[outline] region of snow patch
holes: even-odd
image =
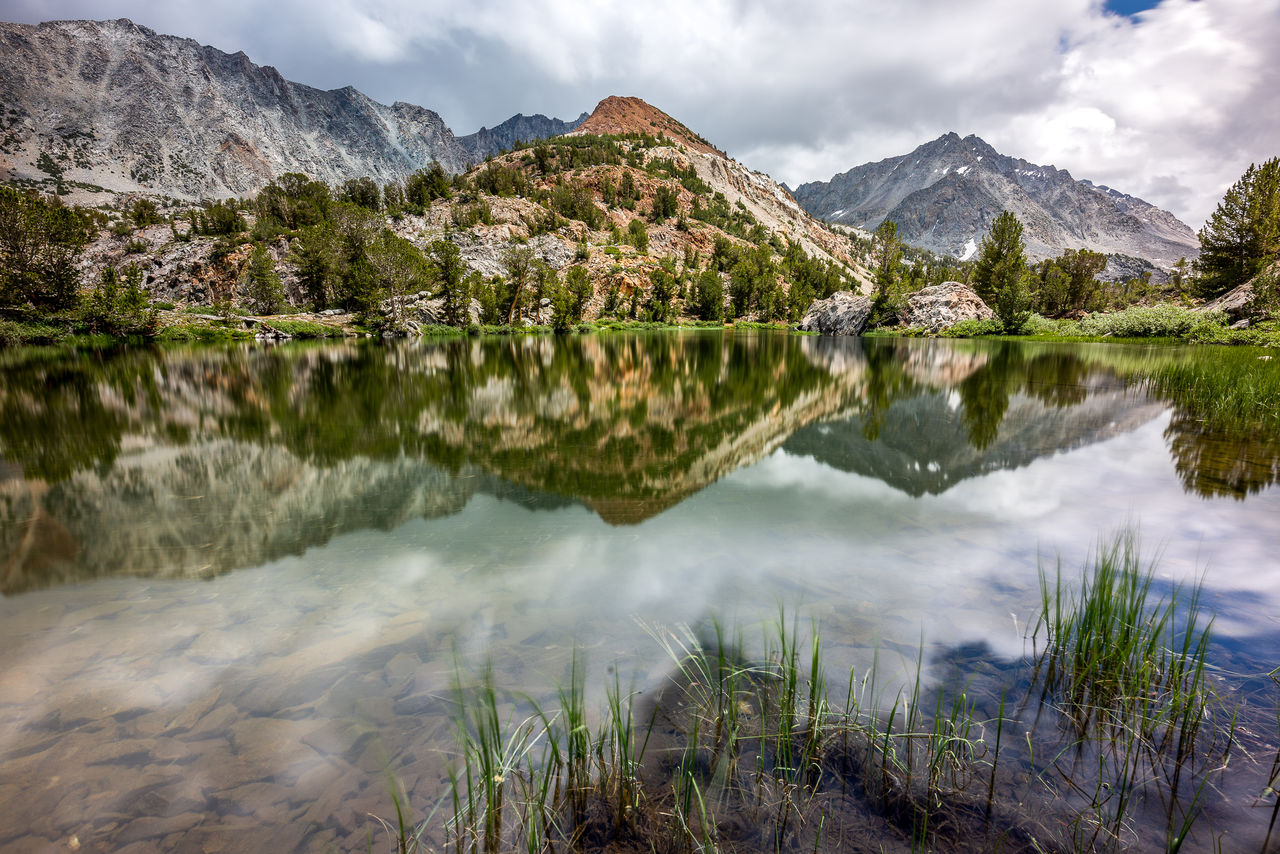
[[[973,257],[973,256],[977,251],[977,245],[975,239],[971,237],[969,238],[964,247],[963,251],[959,256],[959,260],[966,261]]]
[[[971,166],[966,164],[966,165],[959,167],[955,170],[957,174],[962,175],[966,174],[971,168]]]

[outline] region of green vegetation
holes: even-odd
[[[1273,157],[1259,166],[1251,164],[1243,175],[1228,191],[1200,232],[1201,253],[1195,264],[1198,277],[1198,289],[1202,296],[1214,297],[1244,283],[1280,258],[1280,158]]]
[[[9,187],[0,187],[0,257],[5,261],[0,266],[0,308],[46,313],[64,311],[76,307],[78,280],[77,263],[81,252],[89,240],[90,216],[84,211],[67,207],[54,197],[47,199]]]
[[[1023,226],[1011,212],[1005,210],[996,220],[990,233],[983,238],[973,276],[973,288],[983,300],[991,306],[1006,333],[1018,333],[1030,315],[1031,297],[1027,282],[1027,272],[1022,238]]]
[[[283,287],[273,261],[264,246],[257,245],[251,254],[247,272],[247,283],[246,292],[249,303],[256,312],[263,315],[275,314],[283,307],[284,301]]]
[[[799,620],[781,609],[752,656],[740,629],[730,634],[715,619],[699,629],[647,627],[674,666],[667,680],[649,695],[626,689],[615,672],[599,712],[586,702],[584,658],[576,650],[555,709],[501,692],[487,667],[472,689],[455,680],[457,759],[444,803],[453,809],[443,820],[413,824],[398,816],[400,850],[431,847],[476,852],[567,850],[816,850],[854,831],[862,841],[894,840],[915,850],[1106,851],[1126,849],[1138,821],[1155,822],[1152,846],[1172,852],[1192,843],[1218,795],[1207,780],[1236,753],[1235,712],[1219,700],[1208,674],[1211,620],[1203,617],[1200,589],[1175,587],[1156,599],[1152,568],[1142,566],[1135,535],[1127,531],[1103,548],[1082,575],[1077,592],[1043,575],[1032,657],[999,668],[1009,681],[992,678],[990,665],[925,688],[923,649],[914,664],[915,680],[895,690],[883,685],[878,657],[838,686],[829,685],[818,626],[802,634]]]
[[[874,232],[872,253],[874,277],[874,293],[872,301],[871,323],[878,323],[888,315],[896,313],[903,296],[898,288],[902,253],[901,245],[896,224],[886,219]]]

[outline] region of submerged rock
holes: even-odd
[[[871,301],[868,297],[857,295],[850,291],[839,291],[827,299],[814,302],[806,313],[799,327],[801,331],[819,332],[823,334],[838,335],[859,335],[864,330],[871,311]]]
[[[994,313],[974,291],[962,283],[952,281],[928,287],[908,296],[906,309],[899,315],[901,324],[908,327],[922,327],[933,333],[965,320],[988,320],[994,318]]]

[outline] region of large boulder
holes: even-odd
[[[1194,310],[1207,313],[1216,311],[1223,312],[1234,322],[1246,317],[1255,298],[1254,281],[1251,280],[1206,303]]]
[[[860,335],[865,328],[871,311],[871,301],[868,297],[855,294],[851,291],[841,291],[824,300],[815,301],[807,311],[799,327],[801,331],[817,332],[832,335]]]
[[[964,320],[989,320],[995,317],[994,313],[974,291],[962,283],[952,281],[928,287],[908,296],[906,309],[900,313],[899,320],[902,326],[924,328],[931,332],[937,332]]]
[[[1258,307],[1254,304],[1259,295],[1258,285],[1263,285],[1262,290],[1265,294],[1268,287],[1273,288],[1276,278],[1280,276],[1280,262],[1276,262],[1252,279],[1195,309],[1200,312],[1222,312],[1233,322],[1248,318],[1257,312]]]

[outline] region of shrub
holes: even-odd
[[[939,334],[943,337],[958,338],[998,335],[1003,332],[1003,325],[997,318],[987,320],[969,320],[961,321],[945,329]]]
[[[1133,338],[1160,337],[1184,337],[1201,328],[1226,327],[1226,316],[1220,312],[1196,312],[1170,303],[1153,306],[1136,306],[1120,311],[1102,314],[1093,314],[1078,323],[1080,335],[1109,336]]]

